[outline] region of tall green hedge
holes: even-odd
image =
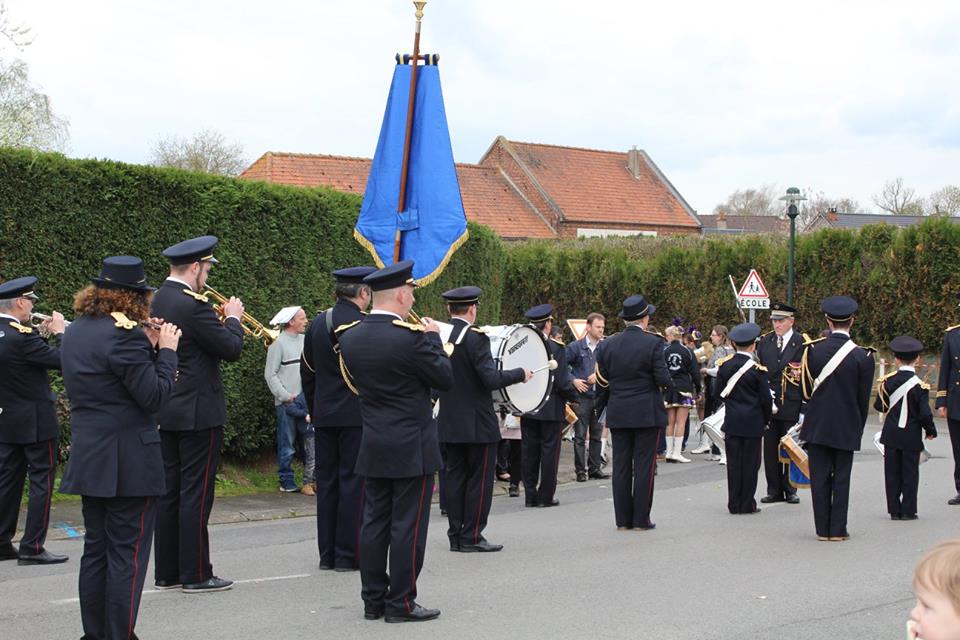
[[[740,321],[727,275],[732,275],[738,289],[752,267],[759,271],[772,299],[786,301],[788,246],[787,238],[754,235],[737,237],[596,239],[561,242],[532,241],[508,246],[506,292],[502,305],[503,318],[520,319],[525,308],[539,302],[552,301],[560,318],[581,317],[594,310],[606,314],[611,330],[617,328],[616,315],[625,296],[640,292],[658,307],[653,323],[661,328],[677,317],[706,329],[717,323],[731,325]],[[846,293],[858,299],[861,309],[854,332],[862,344],[885,345],[893,336],[907,332],[921,339],[931,352],[939,349],[945,325],[960,323],[957,299],[960,284],[960,226],[944,218],[931,218],[918,226],[901,229],[888,225],[871,225],[859,231],[829,229],[797,236],[795,305],[799,308],[798,328],[814,333],[825,327],[818,303],[826,296]],[[761,311],[757,316],[767,325],[767,314]]]
[[[97,274],[103,256],[128,253],[144,258],[149,281],[157,285],[168,273],[161,249],[188,237],[212,233],[221,239],[216,255],[221,262],[208,280],[220,293],[242,297],[248,312],[266,323],[280,307],[297,303],[307,308],[309,317],[333,303],[331,271],[344,266],[372,263],[369,255],[351,236],[362,199],[326,189],[296,188],[181,171],[93,160],[71,160],[58,155],[0,148],[0,281],[28,273],[40,277],[38,310],[61,310],[70,318],[73,294]],[[274,442],[273,401],[262,376],[266,348],[248,339],[240,362],[223,366],[228,412],[226,451],[233,456],[245,456]],[[435,283],[417,292],[419,313],[443,316],[439,292],[469,280],[485,288],[483,321],[497,322],[503,281],[504,250],[501,241],[486,228],[470,224],[470,240],[454,256],[447,270]]]

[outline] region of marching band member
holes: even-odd
[[[208,524],[214,498],[215,475],[220,459],[226,415],[225,399],[219,364],[220,360],[233,361],[239,360],[243,346],[243,331],[240,320],[244,311],[242,301],[232,297],[223,307],[223,323],[202,293],[212,265],[218,264],[212,253],[218,241],[213,235],[182,241],[164,250],[163,254],[170,263],[170,274],[154,296],[152,314],[178,326],[184,333],[178,349],[179,367],[176,385],[170,400],[160,411],[159,420],[165,471],[166,492],[160,501],[157,519],[155,553],[155,586],[159,589],[181,588],[184,593],[200,593],[230,589],[232,582],[214,576],[210,562]]]
[[[616,525],[619,530],[651,530],[656,526],[650,519],[654,488],[654,477],[656,466],[656,449],[660,431],[668,424],[661,387],[672,390],[673,384],[664,356],[665,343],[662,336],[647,330],[650,318],[656,308],[640,294],[625,299],[619,315],[627,325],[624,331],[607,338],[597,348],[596,380],[603,390],[600,401],[601,408],[605,405],[613,442],[613,462],[612,485]]]
[[[452,367],[442,345],[437,324],[425,317],[425,325],[405,323],[414,302],[413,261],[404,260],[366,276],[363,281],[373,290],[373,309],[364,319],[343,329],[339,335],[344,375],[359,395],[363,428],[355,472],[364,476],[364,503],[360,539],[360,566],[364,617],[370,621],[385,617],[386,622],[426,621],[440,616],[440,610],[424,608],[416,602],[417,590],[416,581],[423,564],[434,476],[441,463],[436,427],[432,412],[431,390],[449,391],[453,383]]]
[[[554,497],[557,483],[557,475],[561,445],[560,436],[565,424],[565,402],[577,402],[578,396],[572,383],[566,361],[565,347],[561,341],[550,338],[550,332],[553,325],[553,307],[549,304],[541,304],[527,310],[525,315],[531,324],[545,336],[550,357],[557,362],[552,389],[548,400],[537,412],[524,414],[521,418],[521,453],[526,507],[551,507],[559,504],[559,500]]]
[[[772,304],[770,316],[774,331],[765,334],[757,343],[756,354],[760,363],[766,368],[769,387],[775,394],[775,404],[778,408],[763,433],[763,463],[767,485],[766,494],[761,500],[762,504],[785,501],[791,504],[800,503],[796,488],[789,483],[789,465],[781,462],[779,454],[780,441],[798,420],[802,403],[800,387],[800,375],[803,338],[794,328],[796,308],[778,302]]]
[[[917,502],[920,455],[923,449],[923,436],[925,431],[927,439],[934,439],[937,434],[929,404],[929,387],[916,376],[916,367],[923,349],[923,343],[910,336],[898,336],[889,343],[889,348],[894,354],[898,369],[879,381],[874,407],[885,416],[879,441],[884,445],[884,473],[888,512],[893,520],[915,520],[917,516]]]
[[[478,287],[466,286],[444,292],[442,296],[447,302],[453,328],[447,342],[454,348],[451,357],[454,383],[450,390],[440,392],[437,424],[440,441],[445,448],[445,503],[449,522],[448,535],[451,551],[470,552],[494,552],[502,550],[502,545],[489,543],[482,534],[487,522],[492,501],[496,453],[500,438],[499,423],[493,407],[491,391],[528,380],[532,377],[531,372],[522,368],[499,371],[493,361],[489,337],[475,325],[482,290]]]
[[[362,280],[375,271],[376,267],[358,266],[334,271],[336,303],[329,309],[317,315],[305,336],[300,372],[303,390],[315,430],[315,469],[317,501],[317,539],[319,555],[319,568],[323,570],[349,571],[358,569],[358,545],[360,522],[363,509],[363,478],[354,471],[361,442],[361,415],[359,398],[348,388],[341,373],[338,334],[343,328],[362,320],[371,298],[370,288]]]
[[[668,343],[664,351],[664,355],[668,370],[674,383],[672,389],[665,398],[667,412],[666,449],[665,460],[669,463],[688,463],[692,460],[682,455],[684,435],[690,410],[695,409],[696,401],[701,391],[701,377],[694,354],[681,342],[682,328],[672,325],[665,330],[665,336]]]
[[[801,388],[806,402],[800,437],[805,442],[809,457],[811,494],[817,538],[822,541],[843,541],[849,539],[847,524],[850,479],[854,451],[859,451],[864,427],[867,419],[875,364],[871,349],[861,348],[852,341],[850,333],[858,308],[857,302],[848,296],[832,296],[822,301],[821,306],[831,332],[828,337],[805,341],[802,362]]]
[[[53,337],[52,346],[29,324],[36,296],[34,290],[38,278],[28,276],[15,279],[0,285],[0,375],[5,383],[0,386],[0,560],[18,559],[20,565],[63,563],[68,556],[54,554],[44,549],[55,473],[59,430],[54,399],[47,370],[60,369],[61,359],[58,345],[64,329],[63,315],[57,312],[45,323]],[[18,520],[25,476],[29,476],[30,484],[27,517],[18,552],[12,543]]]
[[[720,365],[717,377],[717,387],[725,405],[725,413],[723,427],[727,457],[728,509],[731,514],[750,514],[759,512],[755,499],[758,476],[761,460],[761,443],[765,428],[772,416],[773,399],[769,389],[766,369],[754,361],[756,342],[761,330],[755,323],[744,323],[736,326],[729,332],[730,339],[736,346],[737,352]]]
[[[131,256],[105,258],[99,276],[76,295],[75,310],[78,315],[64,334],[62,349],[63,377],[71,405],[72,448],[60,489],[64,493],[81,495],[85,533],[79,580],[79,595],[84,638],[135,639],[134,630],[148,564],[157,510],[157,498],[164,493],[164,466],[156,415],[174,391],[180,330],[168,322],[146,334],[137,324],[147,319],[153,288],[147,285],[142,260]]]

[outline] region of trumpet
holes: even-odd
[[[39,330],[44,322],[52,320],[52,316],[36,312],[32,312],[30,317],[31,319],[30,325],[34,328]],[[71,322],[72,321],[64,319],[64,327],[68,327]]]
[[[249,314],[244,312],[240,320],[242,328],[245,334],[254,338],[261,339],[266,347],[278,339],[280,331],[268,328]],[[217,302],[213,309],[223,318],[223,308],[229,299],[208,285],[205,285],[205,293],[213,298]]]

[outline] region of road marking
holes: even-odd
[[[277,581],[306,578],[311,577],[311,574],[293,574],[291,575],[277,576],[236,580],[233,584],[253,584]],[[70,598],[50,601],[51,605],[62,605],[79,603],[79,597]],[[161,593],[165,591],[179,592],[178,589],[161,590],[157,589],[144,589],[142,595]]]

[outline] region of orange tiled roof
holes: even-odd
[[[464,207],[468,220],[485,224],[501,237],[506,239],[529,238],[555,238],[556,234],[534,211],[527,206],[517,192],[501,177],[499,168],[465,164],[456,165]],[[241,174],[242,178],[306,187],[327,186],[340,191],[360,194],[364,192],[371,165],[371,159],[342,156],[267,152]]]
[[[482,166],[497,145],[501,144],[530,171],[561,212],[565,222],[624,223],[658,225],[696,228],[700,226],[695,213],[674,188],[645,152],[640,151],[639,178],[635,178],[628,169],[628,153],[509,141],[500,136],[480,161]]]

